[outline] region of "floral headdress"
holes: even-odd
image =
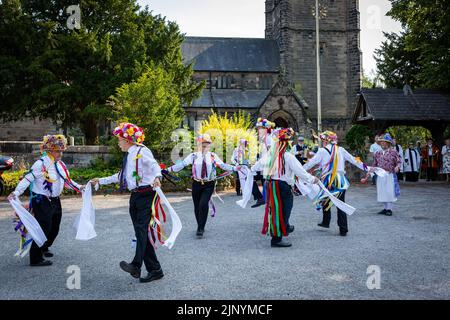
[[[269,133],[274,127],[275,129],[275,123],[272,122],[264,118],[258,118],[256,123],[256,127],[262,127],[268,129]]]
[[[276,171],[281,177],[285,172],[285,166],[284,153],[290,150],[291,146],[291,141],[295,133],[292,128],[283,128],[275,131],[274,135],[275,139],[275,143],[271,147],[269,154],[269,159],[267,165],[267,170],[264,174],[266,178],[270,178]]]
[[[321,140],[326,141],[332,144],[336,144],[337,142],[337,134],[331,131],[324,131],[326,132],[322,132],[319,137],[320,137]]]
[[[47,135],[43,137],[43,141],[41,147],[43,151],[63,151],[67,149],[67,140],[65,136],[61,134],[56,134],[58,135]]]
[[[141,144],[145,141],[145,136],[142,128],[138,127],[138,126],[131,123],[121,123],[114,129],[113,134],[114,136],[122,138],[133,144]]]
[[[280,141],[288,141],[292,140],[295,133],[293,129],[291,128],[284,128],[277,130],[275,134],[276,138]]]

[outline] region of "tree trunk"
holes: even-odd
[[[94,119],[90,118],[86,118],[88,119],[85,119],[82,125],[83,132],[85,136],[86,141],[86,145],[94,145],[97,143],[98,135],[98,127],[97,123]]]

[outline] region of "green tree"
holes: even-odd
[[[380,49],[376,50],[376,56],[378,71],[385,84],[389,87],[401,87],[406,83],[413,87],[434,88],[449,90],[450,86],[450,43],[450,10],[450,0],[391,0],[393,6],[387,14],[402,24],[404,31],[399,34],[393,33],[389,34],[385,33],[386,39]]]
[[[347,132],[345,137],[345,141],[351,151],[352,150],[358,156],[365,160],[368,150],[366,147],[367,139],[372,136],[373,136],[373,132],[366,126],[355,124]]]
[[[128,84],[124,84],[116,90],[116,94],[110,98],[111,105],[113,105],[114,115],[118,122],[131,122],[143,127],[146,137],[145,144],[158,153],[166,151],[171,147],[170,137],[173,130],[179,127],[182,121],[184,113],[181,104],[181,99],[178,86],[174,82],[175,73],[170,73],[160,65],[153,65],[147,67],[145,72],[136,80]]]
[[[409,142],[416,144],[417,141],[422,141],[422,146],[431,135],[430,131],[422,127],[416,126],[394,126],[387,129],[387,133],[388,131],[394,139],[395,138],[398,144],[400,144],[403,148],[407,147]]]
[[[70,0],[53,1],[23,0],[5,0],[0,5],[0,41],[7,44],[0,49],[1,78],[0,83],[0,116],[7,120],[20,119],[25,116],[50,118],[61,121],[64,127],[80,125],[85,135],[87,144],[95,143],[98,133],[98,121],[112,120],[110,107],[106,101],[122,84],[131,82],[139,77],[147,69],[147,65],[160,65],[173,75],[171,79],[179,88],[180,103],[188,103],[200,93],[202,85],[191,81],[192,68],[182,64],[180,46],[184,38],[175,23],[167,22],[164,17],[152,15],[148,8],[141,9],[135,0],[108,0],[104,1],[80,0],[81,16],[81,30],[71,30],[65,25],[68,17],[65,11],[74,2]]]

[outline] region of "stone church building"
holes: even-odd
[[[265,117],[274,122],[281,127],[290,126],[296,131],[304,134],[308,129],[317,127],[316,55],[314,0],[266,0],[265,4],[266,26],[264,39],[244,38],[227,38],[187,37],[182,46],[183,57],[186,63],[192,63],[195,72],[194,79],[205,80],[207,85],[200,98],[194,101],[191,106],[186,106],[187,117],[185,123],[192,127],[195,121],[205,119],[212,109],[218,112],[244,110],[251,113],[254,118]],[[357,96],[361,87],[361,60],[358,0],[320,0],[320,52],[322,103],[322,128],[343,132],[350,126]]]
[[[212,110],[221,113],[242,110],[249,112],[253,118],[265,117],[282,127],[290,126],[297,132],[304,134],[317,127],[315,22],[314,11],[315,0],[265,0],[265,38],[231,38],[187,37],[182,45],[182,51],[184,62],[193,64],[195,80],[205,80],[207,84],[201,96],[190,105],[185,107],[186,113],[185,124],[193,128],[196,121],[205,119]],[[361,54],[359,44],[359,13],[357,0],[320,0],[320,50],[322,105],[322,129],[330,129],[341,133],[349,127],[361,85]],[[0,140],[40,140],[43,134],[55,131],[56,127],[48,121],[31,120],[26,122],[0,124]]]

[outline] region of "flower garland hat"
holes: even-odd
[[[145,139],[145,135],[143,129],[131,123],[121,123],[113,130],[113,135],[117,137],[122,138],[133,144],[141,145],[144,141]]]
[[[324,131],[326,132],[322,132],[319,137],[320,137],[321,140],[326,141],[332,144],[336,144],[337,142],[337,134],[331,131]]]
[[[61,134],[56,134],[58,135],[47,135],[43,137],[43,139],[41,147],[43,151],[65,151],[67,148],[67,140],[65,136]]]
[[[271,129],[275,128],[275,123],[272,122],[264,118],[258,118],[256,124],[256,126],[257,128],[262,127],[268,129],[270,131]]]

